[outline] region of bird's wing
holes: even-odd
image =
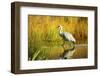
[[[64,34],[67,40],[71,41],[76,42],[75,38],[73,37],[71,33],[65,32]]]

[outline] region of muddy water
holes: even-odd
[[[78,45],[75,45],[74,48],[70,47],[66,46],[68,45],[62,46],[53,46],[49,45],[45,46],[47,45],[41,47],[41,49],[39,49],[40,53],[39,51],[35,59],[34,57],[34,60],[51,60],[64,59],[74,59],[87,58],[88,56],[88,46],[84,45],[80,45],[82,44]]]
[[[55,47],[51,48],[50,53],[49,51],[48,58],[51,59],[73,59],[86,58],[88,57],[88,50],[87,46],[74,46],[76,47],[72,49],[68,48],[66,49],[61,46],[59,47]]]

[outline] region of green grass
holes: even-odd
[[[88,27],[87,29],[88,25],[87,23],[88,19],[85,17],[70,17],[72,16],[67,17],[51,16],[41,16],[33,15],[29,15],[28,18],[28,56],[29,60],[45,60],[56,59],[60,57],[60,56],[64,51],[61,45],[62,45],[63,41],[61,37],[59,36],[58,31],[56,27],[60,24],[63,26],[63,31],[68,32],[69,32],[74,36],[76,40],[76,44],[87,44],[87,40],[88,36],[87,37],[88,31]],[[68,48],[67,42],[65,47]]]

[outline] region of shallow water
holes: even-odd
[[[40,48],[37,50],[36,51],[32,56],[32,59],[30,60],[50,60],[65,59],[74,59],[87,58],[88,56],[88,46],[86,44],[82,44],[74,45],[72,47],[67,44],[63,45],[64,46],[59,45],[56,43],[50,43],[46,44],[41,44],[41,48]]]

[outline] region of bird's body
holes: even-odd
[[[67,41],[75,43],[76,41],[72,34],[68,32],[63,32],[62,30],[62,26],[60,25],[59,27],[58,25],[59,35],[64,39],[62,40]]]
[[[75,43],[76,41],[74,37],[73,37],[71,33],[67,32],[62,32],[58,34],[66,41],[73,42]]]
[[[75,52],[74,48],[76,47],[73,45],[72,44],[74,44],[76,41],[72,34],[68,32],[63,32],[62,30],[62,26],[60,26],[62,25],[58,26],[58,31],[61,38],[62,36],[63,42],[63,44],[62,45],[64,49],[64,52],[62,56],[60,57],[64,59],[71,58],[71,57],[74,53]],[[67,52],[66,49],[64,47],[65,41],[67,41],[70,46],[71,46],[71,49],[67,49]],[[74,51],[72,51],[73,49]],[[70,43],[70,44],[69,44],[69,43]]]

